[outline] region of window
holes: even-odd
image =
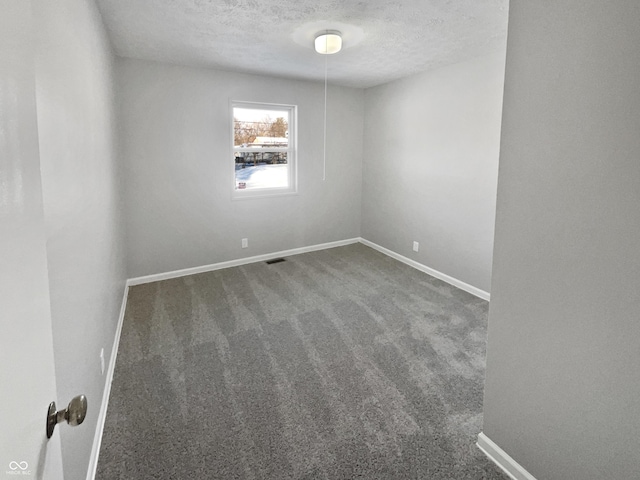
[[[233,155],[234,177],[234,198],[296,193],[296,107],[291,105],[263,104],[233,101],[232,105]]]

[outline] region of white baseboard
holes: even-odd
[[[364,244],[416,269],[428,274],[445,282],[489,302],[490,298],[489,293],[443,273],[422,264],[383,247],[361,237],[359,241]]]
[[[275,258],[295,255],[320,250],[353,244],[359,242],[359,237],[350,239],[297,248],[271,253],[228,261],[196,267],[133,278],[127,280],[127,285],[131,286],[176,278],[184,276],[208,272],[216,270],[269,260]]]
[[[115,366],[126,307],[129,287],[125,285],[122,303],[117,325],[111,354],[106,374],[105,385],[103,392],[101,407],[99,412],[89,464],[87,473],[86,480],[94,480],[96,473],[106,415]]]
[[[509,476],[512,480],[536,480],[534,476],[532,475],[489,438],[485,434],[481,432],[478,436],[477,446],[484,452],[487,457],[491,460]]]
[[[202,273],[269,260],[275,258],[289,256],[342,246],[360,242],[412,267],[485,300],[490,301],[489,293],[443,273],[412,260],[363,238],[359,237],[344,240],[320,244],[292,249],[212,264],[132,278],[127,280],[127,285],[132,286]]]

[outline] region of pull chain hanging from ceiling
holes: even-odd
[[[315,48],[316,52],[325,55],[324,78],[324,108],[323,131],[323,181],[326,181],[326,151],[327,129],[327,101],[328,79],[328,55],[336,53],[340,51],[342,47],[342,39],[339,32],[335,31],[328,30],[316,36],[315,43]]]
[[[327,91],[328,69],[328,55],[325,55],[324,95],[324,103],[323,138],[323,181],[326,181],[326,150],[327,128]]]

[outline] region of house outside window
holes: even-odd
[[[234,101],[231,106],[232,114],[233,161],[234,175],[234,198],[242,198],[297,193],[296,179],[296,106],[290,105],[268,104]]]

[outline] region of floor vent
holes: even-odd
[[[265,262],[265,263],[270,265],[272,264],[284,262],[287,261],[283,258],[275,258],[277,259],[272,259]]]

